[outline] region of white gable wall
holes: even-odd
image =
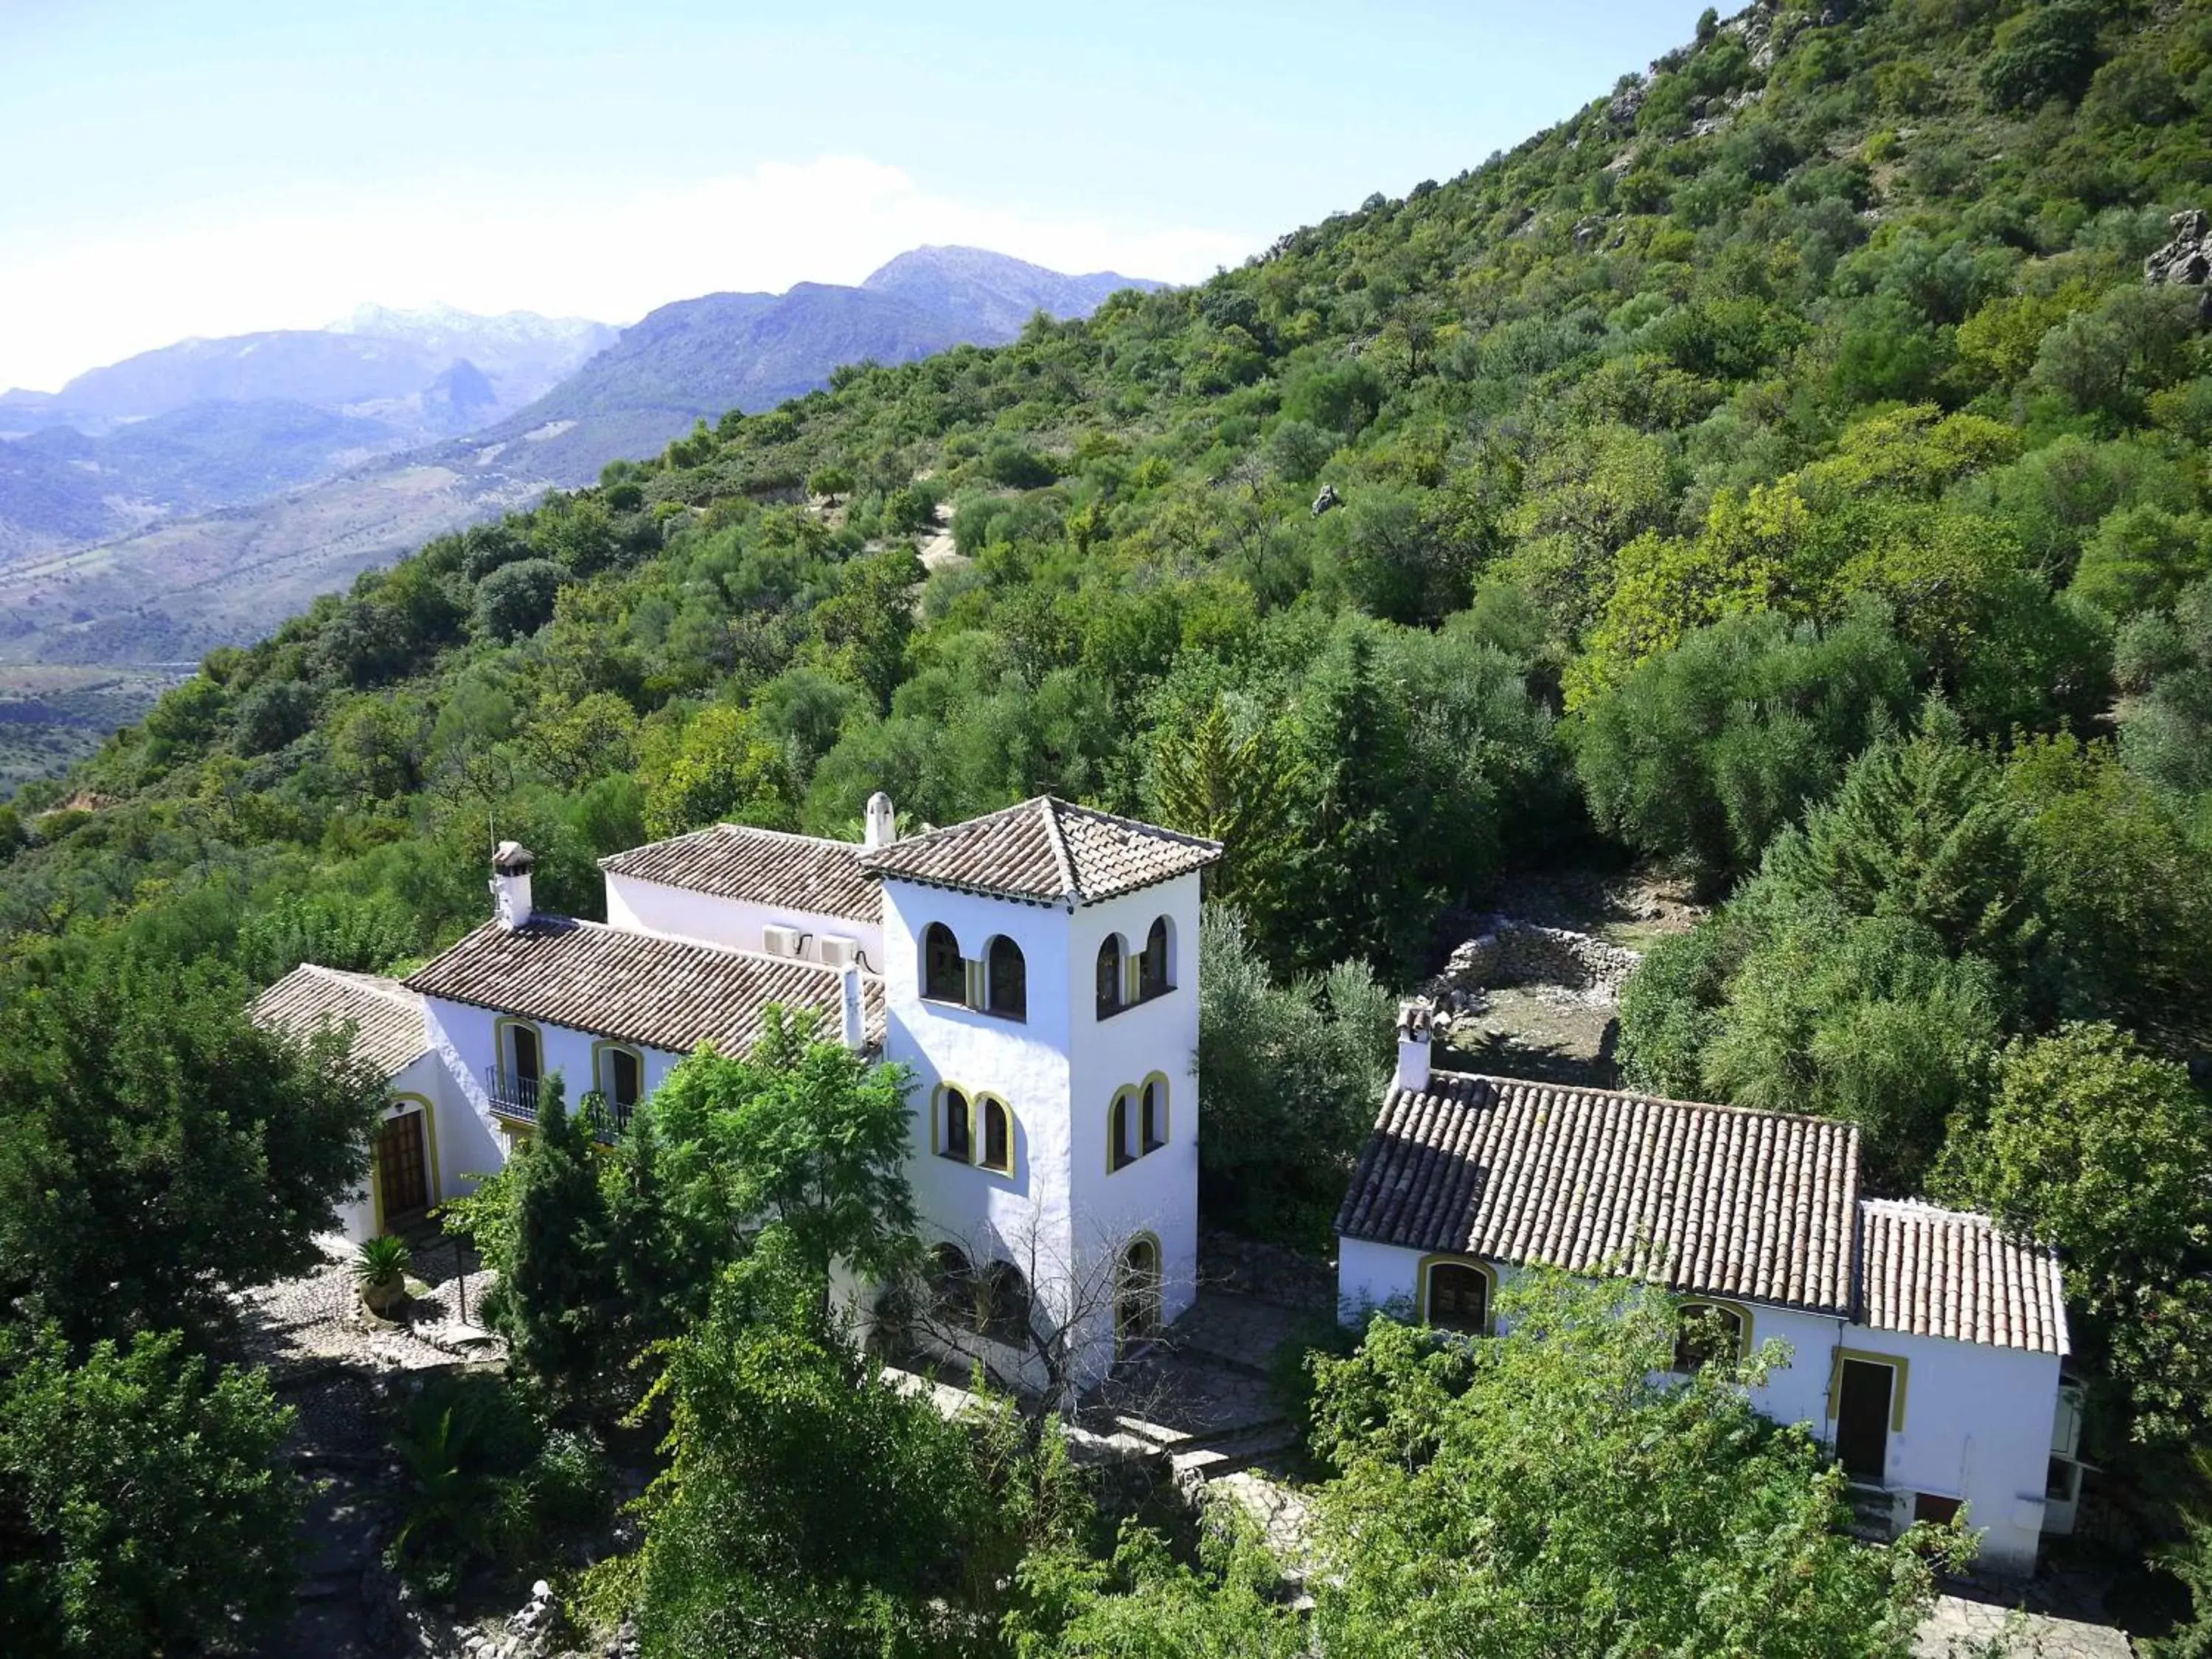
[[[770,926],[792,927],[812,936],[806,943],[804,955],[819,960],[819,939],[826,934],[853,938],[860,941],[868,970],[881,972],[884,962],[883,927],[861,921],[705,894],[629,876],[605,873],[606,910],[610,927],[753,952],[764,950],[763,929]]]
[[[470,1139],[456,1121],[459,1103],[453,1091],[446,1086],[444,1069],[433,1052],[426,1051],[390,1079],[387,1087],[392,1098],[382,1115],[386,1120],[417,1111],[426,1115],[425,1136],[427,1187],[431,1205],[465,1190],[445,1152],[449,1137],[465,1148]],[[374,1191],[374,1152],[372,1146],[369,1168],[358,1188],[338,1205],[339,1231],[349,1244],[358,1244],[384,1231],[381,1207]]]
[[[1838,1351],[1903,1360],[1901,1427],[1893,1415],[1885,1483],[1893,1496],[1893,1522],[1899,1529],[1911,1522],[1915,1493],[1965,1499],[1970,1524],[1983,1534],[1978,1566],[2000,1572],[2032,1572],[2044,1520],[2044,1484],[2057,1399],[2059,1358],[2013,1348],[1874,1330],[1838,1318],[1723,1297],[1748,1310],[1753,1345],[1778,1339],[1791,1354],[1750,1397],[1756,1408],[1780,1423],[1805,1425],[1825,1444],[1833,1437],[1830,1395]],[[1343,1317],[1356,1322],[1374,1308],[1411,1317],[1424,1252],[1358,1239],[1340,1238],[1340,1299]]]

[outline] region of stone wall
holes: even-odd
[[[1521,986],[1556,988],[1595,1005],[1611,1006],[1617,1003],[1621,985],[1641,960],[1640,953],[1575,932],[1498,918],[1482,933],[1455,948],[1434,988],[1436,993],[1463,993]],[[1438,996],[1440,1007],[1457,999]]]

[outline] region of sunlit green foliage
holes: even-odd
[[[1905,1656],[1934,1593],[1934,1566],[1966,1554],[1965,1534],[1923,1527],[1879,1549],[1853,1544],[1836,1530],[1844,1480],[1802,1429],[1775,1426],[1747,1407],[1739,1384],[1784,1357],[1773,1351],[1672,1379],[1674,1314],[1666,1300],[1616,1284],[1585,1285],[1530,1275],[1500,1297],[1500,1336],[1471,1343],[1376,1318],[1357,1355],[1320,1362],[1317,1446],[1340,1473],[1314,1497],[1320,1553],[1329,1571],[1315,1577],[1321,1650],[1349,1656],[1455,1652],[1531,1656],[1661,1652],[1822,1656]]]
[[[186,1352],[179,1336],[143,1334],[123,1346],[104,1340],[74,1359],[58,1334],[0,1322],[0,1644],[11,1652],[79,1659],[131,1659],[152,1652],[234,1651],[264,1632],[287,1607],[296,1572],[293,1534],[303,1493],[276,1456],[294,1416],[272,1398],[265,1373],[220,1367]]]

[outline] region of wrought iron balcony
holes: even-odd
[[[538,1080],[504,1077],[495,1068],[488,1068],[484,1076],[485,1091],[494,1115],[507,1123],[533,1127],[538,1121],[540,1089]],[[585,1114],[598,1143],[611,1146],[629,1124],[635,1108],[612,1102],[596,1091],[585,1096],[571,1111]]]

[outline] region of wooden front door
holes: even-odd
[[[1890,1365],[1848,1358],[1842,1360],[1839,1382],[1835,1447],[1837,1458],[1851,1479],[1879,1485],[1884,1480],[1895,1372]]]
[[[376,1172],[381,1213],[387,1231],[394,1219],[425,1209],[429,1202],[427,1150],[423,1112],[411,1111],[384,1121],[376,1140]]]

